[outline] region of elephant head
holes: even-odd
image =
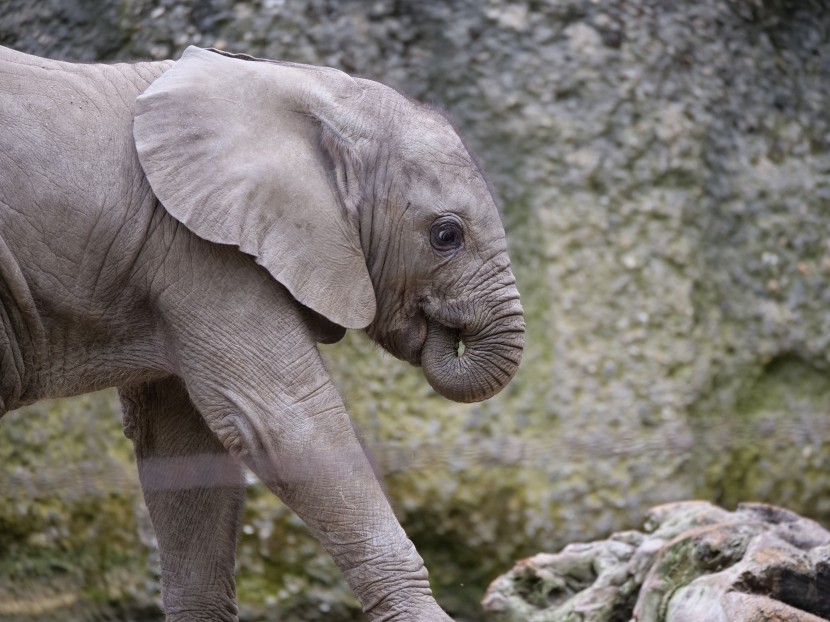
[[[234,245],[252,256],[301,303],[340,327],[361,329],[393,355],[421,367],[435,390],[452,400],[471,402],[486,399],[504,387],[517,371],[523,346],[524,322],[496,202],[479,167],[445,117],[434,109],[411,101],[390,88],[331,69],[269,61],[191,48],[137,100],[134,133],[139,159],[153,189],[168,212],[199,236],[213,242]]]

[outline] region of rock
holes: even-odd
[[[628,620],[646,622],[816,622],[830,619],[830,533],[815,522],[782,508],[759,503],[742,503],[735,512],[728,512],[707,502],[696,501],[667,504],[649,510],[645,532],[621,532],[599,542],[567,545],[559,554],[540,554],[518,562],[512,570],[492,582],[483,601],[483,608],[497,620],[505,622],[621,622]]]

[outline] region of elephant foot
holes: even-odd
[[[188,598],[186,602],[180,602],[173,606],[165,605],[165,622],[238,622],[237,607],[235,602],[225,597],[216,597],[203,592]],[[165,596],[165,601],[169,602],[169,598]]]

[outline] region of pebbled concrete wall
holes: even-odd
[[[375,454],[399,514],[426,559],[443,604],[476,620],[482,588],[514,558],[638,524],[648,506],[698,496],[730,507],[742,500],[767,500],[829,522],[830,319],[830,2],[815,0],[703,0],[693,3],[635,0],[432,1],[282,0],[196,2],[7,0],[0,15],[0,43],[29,52],[84,61],[176,57],[187,43],[339,68],[379,80],[447,108],[480,158],[501,195],[513,262],[528,314],[528,349],[515,383],[493,401],[473,406],[452,405],[433,395],[418,371],[383,356],[359,334],[325,351],[353,416]],[[242,602],[263,610],[352,614],[341,584],[290,516],[254,484],[241,549],[240,590]],[[0,481],[12,466],[0,463]]]

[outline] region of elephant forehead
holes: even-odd
[[[411,200],[425,206],[427,210],[437,216],[442,213],[451,212],[460,216],[471,226],[501,226],[498,206],[485,180],[473,162],[469,161],[463,164],[455,165],[436,163],[426,167],[427,173],[420,179],[415,179],[411,186]]]
[[[466,168],[475,166],[472,158],[465,148],[460,138],[449,128],[440,128],[436,126],[429,126],[424,128],[415,126],[407,131],[404,152],[404,159],[413,162],[430,162],[436,165]]]
[[[433,205],[437,211],[453,211],[481,225],[496,224],[501,227],[498,203],[492,188],[477,160],[447,121],[441,117],[431,127],[432,131],[424,131],[416,135],[412,135],[403,155],[402,171],[408,182],[408,188],[414,199]]]

